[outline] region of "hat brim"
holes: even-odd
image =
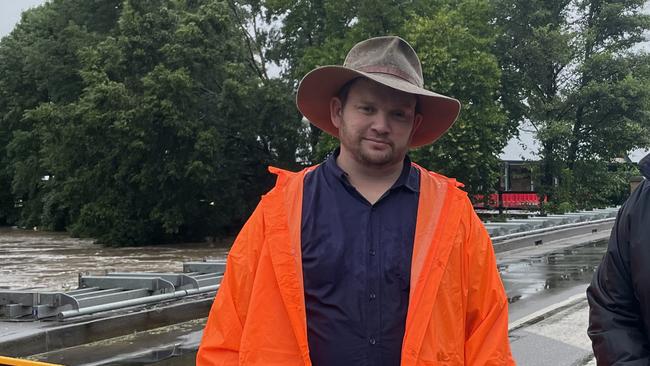
[[[423,117],[422,123],[414,133],[410,146],[415,147],[426,145],[435,141],[439,138],[453,125],[459,114],[461,105],[458,100],[419,87],[398,77],[389,74],[360,72],[343,66],[324,66],[311,71],[301,81],[298,88],[296,99],[297,107],[306,119],[322,130],[338,138],[338,130],[332,123],[330,113],[330,101],[348,81],[360,77],[365,77],[374,81],[392,88],[418,96],[418,107]]]

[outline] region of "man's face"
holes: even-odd
[[[333,123],[339,130],[339,138],[341,145],[341,151],[346,153],[362,165],[380,168],[401,162],[408,150],[414,130],[420,123],[422,116],[415,113],[416,99],[414,95],[396,90],[365,78],[360,78],[353,82],[348,94],[347,100],[344,106],[338,96],[331,99],[330,110]]]

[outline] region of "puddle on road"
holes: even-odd
[[[499,270],[510,303],[514,303],[534,295],[549,294],[589,283],[607,248],[607,240],[581,246],[569,248],[561,251],[508,263],[499,264]]]
[[[138,272],[182,272],[182,263],[186,261],[201,260],[205,258],[224,259],[229,249],[225,245],[213,245],[201,243],[138,247],[104,247],[93,243],[89,240],[76,239],[60,233],[33,232],[13,229],[0,229],[0,290],[7,289],[69,290],[77,288],[78,273],[102,274],[113,271]]]

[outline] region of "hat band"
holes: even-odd
[[[369,73],[380,73],[392,75],[404,80],[419,87],[422,87],[422,84],[408,74],[404,72],[398,68],[387,66],[364,66],[356,68],[356,70]]]

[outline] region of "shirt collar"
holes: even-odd
[[[405,187],[413,192],[419,192],[419,170],[412,165],[410,159],[407,154],[404,159],[403,168],[401,173],[397,180],[391,188],[393,190],[401,187]],[[340,153],[340,147],[338,147],[333,151],[331,152],[324,163],[325,171],[329,174],[331,174],[343,182],[347,185],[350,185],[348,178],[348,174],[339,167],[336,160]]]

